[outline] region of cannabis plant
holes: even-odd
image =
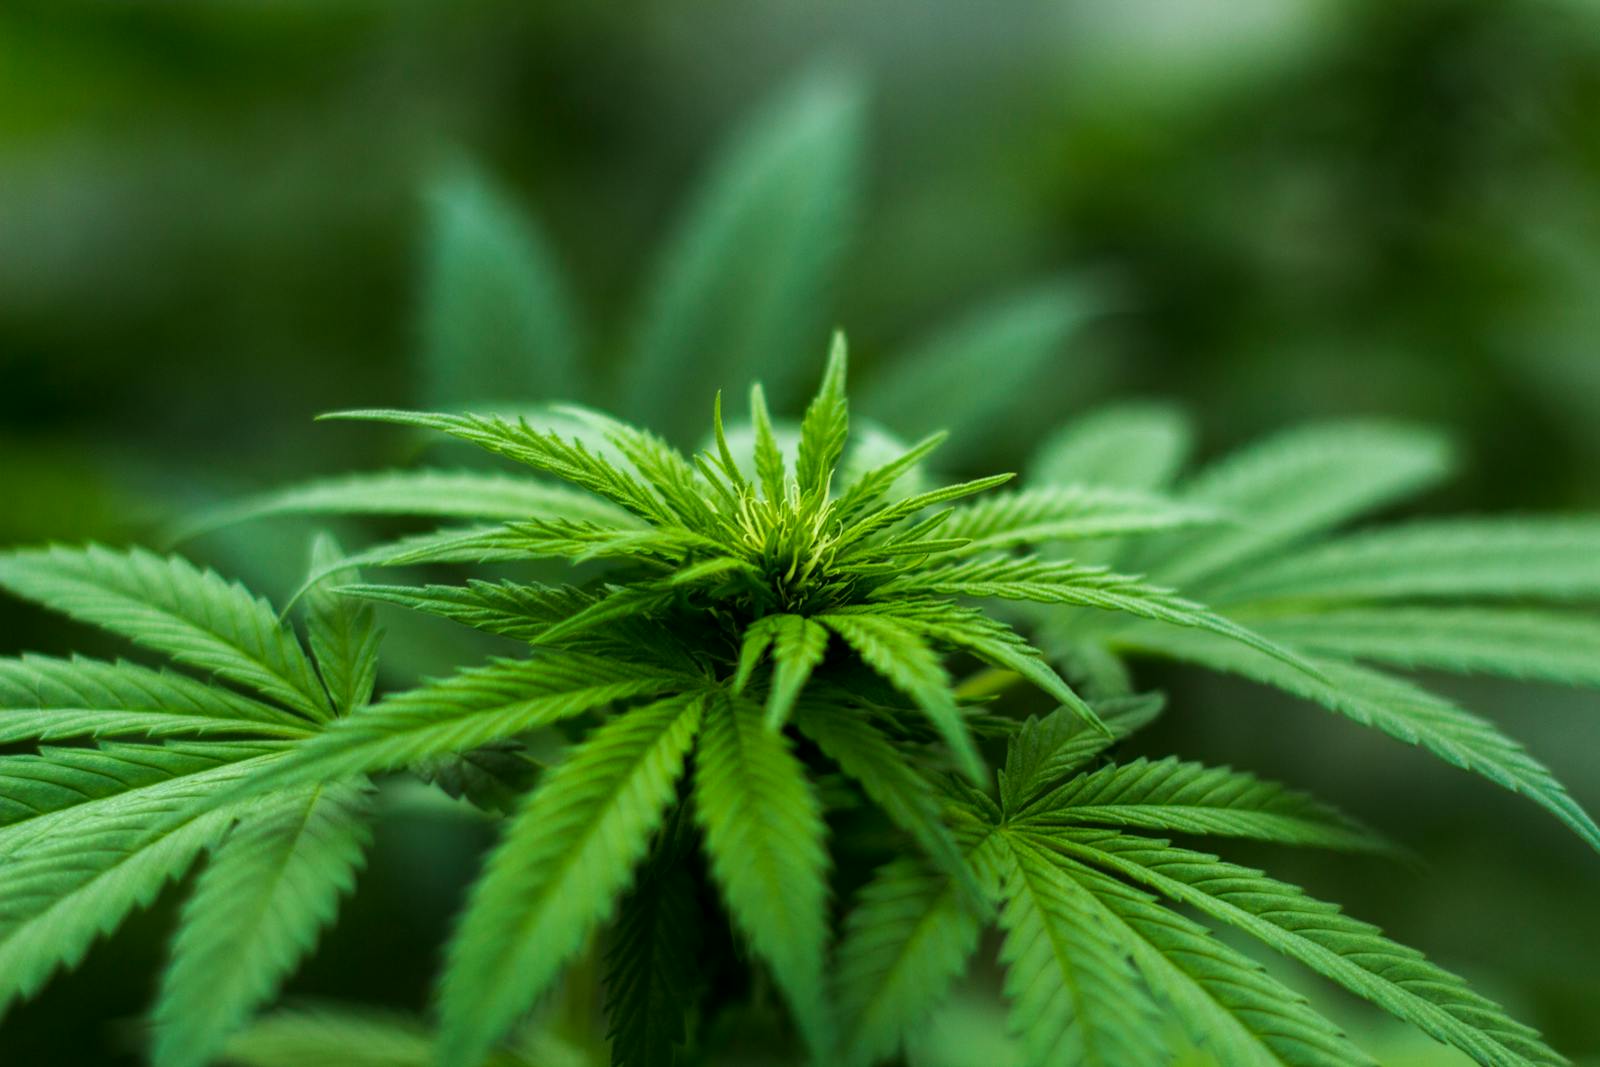
[[[1184,436],[1167,412],[1130,408],[1086,420],[1045,443],[1022,489],[1007,475],[938,484],[929,469],[943,434],[894,450],[881,435],[851,446],[842,340],[797,428],[773,420],[757,385],[746,420],[727,425],[717,397],[704,447],[689,456],[642,429],[571,406],[531,417],[362,410],[333,416],[437,431],[543,475],[390,473],[347,481],[342,494],[289,491],[245,510],[385,511],[494,520],[371,545],[350,556],[321,539],[297,604],[304,636],[262,599],[178,557],[95,546],[13,550],[0,556],[3,587],[169,657],[173,667],[28,655],[0,662],[0,740],[28,751],[0,757],[0,1007],[27,996],[198,862],[149,1023],[156,1067],[245,1064],[586,1062],[546,1041],[540,1005],[585,992],[597,958],[611,1063],[729,1062],[741,1033],[760,1033],[767,1057],[870,1065],[898,1057],[996,931],[1018,1063],[1164,1065],[1187,1053],[1218,1064],[1356,1065],[1373,1062],[1297,993],[1205,924],[1233,928],[1487,1065],[1563,1064],[1534,1032],[1417,952],[1285,883],[1170,839],[1212,836],[1351,851],[1385,851],[1376,834],[1307,795],[1226,767],[1118,756],[1118,743],[1158,714],[1161,698],[1135,691],[1131,657],[1173,656],[1289,690],[1529,796],[1597,846],[1600,831],[1542,766],[1488,722],[1382,668],[1418,665],[1596,684],[1600,623],[1580,609],[1600,594],[1600,527],[1591,520],[1460,520],[1323,536],[1342,522],[1417,489],[1443,471],[1447,456],[1429,436],[1365,424],[1295,432],[1171,488]],[[444,953],[432,1031],[379,1017],[299,1011],[248,1024],[315,943],[360,869],[375,785],[411,775],[504,821]],[[523,650],[373,698],[380,654],[376,604],[444,618],[521,645]],[[502,567],[500,578],[406,585],[365,581],[358,567]],[[552,559],[577,566],[563,582],[539,570]]]
[[[676,446],[694,446],[705,427],[705,399],[720,387],[761,380],[776,410],[798,410],[813,382],[816,338],[824,336],[853,244],[861,237],[863,174],[867,169],[869,93],[849,67],[822,63],[762,101],[718,147],[661,241],[638,257],[646,269],[623,306],[594,316],[563,245],[482,166],[456,159],[427,183],[420,227],[414,365],[394,375],[388,401],[436,410],[532,414],[533,405],[574,400],[646,426]],[[925,335],[877,342],[866,374],[853,375],[858,445],[886,447],[879,434],[951,431],[940,459],[957,465],[1016,448],[1056,421],[1063,403],[1093,387],[1100,362],[1081,346],[1070,361],[1058,357],[1105,305],[1107,294],[1084,273],[1027,279],[940,323],[931,308],[913,321],[935,323]],[[206,557],[256,586],[272,590],[299,579],[300,552],[284,552],[280,527],[230,525],[264,500],[184,516],[163,544],[181,544],[203,535]],[[333,505],[382,513],[386,498],[371,476],[326,478],[271,502],[273,512],[325,513]],[[439,478],[429,514],[459,516],[464,492],[480,507],[490,506],[479,481],[454,481],[455,469],[480,462],[470,449],[444,447],[429,458]],[[446,669],[457,641],[416,639],[416,626],[390,625],[390,675]],[[528,509],[517,484],[494,490],[501,509],[478,517],[513,518]],[[186,480],[201,484],[218,474],[214,466]],[[164,500],[144,507],[159,514],[171,506]],[[249,469],[243,455],[228,470]]]

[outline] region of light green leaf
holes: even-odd
[[[571,652],[559,652],[524,660],[494,660],[483,666],[466,669],[446,679],[396,693],[335,722],[325,732],[297,746],[283,762],[247,783],[246,788],[256,793],[297,784],[311,784],[402,767],[428,757],[462,752],[622,700],[659,695],[692,687],[696,681],[660,669]]]
[[[319,418],[379,422],[436,430],[575,485],[649,522],[671,525],[677,518],[654,491],[642,483],[636,476],[584,442],[580,435],[565,436],[557,429],[546,429],[523,418],[512,419],[494,415],[458,415],[386,409],[332,412]]]
[[[1422,746],[1451,765],[1471,771],[1507,789],[1522,794],[1550,812],[1591,845],[1600,850],[1600,828],[1543,765],[1491,724],[1444,699],[1390,675],[1331,659],[1310,657],[1326,681],[1317,679],[1245,648],[1194,631],[1153,635],[1132,631],[1118,637],[1118,647],[1196,664],[1279,688],[1410,744]]]
[[[753,451],[756,474],[767,500],[774,503],[785,500],[787,478],[784,452],[777,439],[762,388],[759,383],[752,386],[750,394],[754,443]]]
[[[1182,1025],[1189,1038],[1227,1067],[1376,1067],[1373,1060],[1349,1042],[1333,1025],[1310,1008],[1303,997],[1267,975],[1260,966],[1173,909],[1162,906],[1148,894],[1054,851],[1047,837],[1034,836],[1040,853],[1093,895],[1097,917],[1107,925],[1115,939],[1132,953],[1133,962],[1166,1011]]]
[[[853,445],[846,454],[839,484],[844,490],[837,503],[835,512],[841,522],[850,522],[863,510],[884,500],[904,499],[926,491],[926,478],[921,465],[926,458],[948,439],[948,434],[942,431],[928,436],[908,447],[884,431],[869,424],[856,437]]]
[[[816,1060],[824,1061],[835,1040],[824,991],[823,970],[828,938],[826,873],[828,858],[819,802],[786,737],[764,728],[759,706],[741,698],[723,697],[710,704],[697,758],[694,799],[696,818],[703,831],[712,871],[735,924],[769,968]]]
[[[367,842],[365,785],[342,784],[289,791],[253,804],[212,855],[187,903],[155,1009],[153,1063],[158,1067],[205,1067],[249,1014],[271,997],[333,919],[340,896],[350,892]]]
[[[240,812],[236,809],[219,809],[197,814],[193,789],[183,792],[150,790],[74,825],[71,832],[38,838],[6,855],[4,883],[0,888],[0,1015],[16,1000],[34,995],[58,969],[76,967],[97,938],[114,930],[133,909],[148,906],[166,883],[183,875],[199,852],[216,841]]]
[[[464,531],[457,537],[434,539],[401,547],[392,547],[379,562],[388,566],[561,558],[576,563],[605,559],[646,559],[662,563],[681,563],[695,552],[722,553],[724,544],[681,527],[617,528],[564,520],[525,520],[473,531]]]
[[[1137,491],[1081,485],[1057,486],[989,495],[976,502],[958,507],[939,529],[942,537],[971,539],[971,543],[960,550],[961,554],[973,554],[1021,545],[1092,539],[1208,525],[1222,521],[1216,512]]]
[[[215,685],[208,685],[172,671],[157,671],[123,661],[113,663],[74,656],[68,660],[27,654],[17,659],[0,659],[0,743],[138,735],[146,737],[215,736],[301,737],[310,732],[312,726],[302,718]]]
[[[601,627],[615,627],[633,620],[641,620],[678,599],[686,592],[697,586],[714,587],[727,584],[731,577],[749,575],[751,564],[726,555],[687,565],[664,579],[607,587],[605,595],[590,606],[543,631],[538,640],[544,645],[569,644],[578,634],[590,639]]]
[[[305,600],[307,633],[318,671],[335,709],[340,714],[347,714],[368,702],[375,686],[382,633],[375,623],[371,606],[336,592],[332,585],[360,582],[360,573],[354,567],[331,573],[309,589]],[[332,537],[322,534],[314,542],[311,563],[314,570],[321,571],[339,562],[344,555]]]
[[[1141,493],[1166,493],[1193,448],[1194,427],[1184,412],[1174,407],[1155,403],[1134,403],[1100,410],[1070,423],[1047,439],[1032,455],[1025,470],[1028,485],[1038,487],[1092,486]],[[1040,552],[1053,558],[1071,558],[1083,563],[1114,565],[1127,553],[1127,543],[1117,539],[1102,539],[1089,544],[1042,546]]]
[[[224,1061],[232,1067],[435,1067],[433,1034],[416,1019],[376,1009],[315,1007],[281,1011],[259,1020],[227,1043]],[[515,1049],[493,1053],[481,1067],[549,1067],[558,1061],[519,1054]]]
[[[847,775],[858,783],[874,803],[922,849],[931,861],[969,895],[969,904],[980,905],[984,902],[972,872],[943,818],[941,796],[913,761],[906,759],[904,751],[874,726],[862,710],[842,707],[824,700],[805,699],[800,706],[796,725]]]
[[[683,454],[655,433],[623,422],[601,412],[569,404],[557,406],[555,412],[597,432],[667,503],[681,523],[692,529],[708,532],[717,529],[720,522],[719,515],[709,504],[708,484],[696,466]]]
[[[517,559],[523,556],[518,548],[503,549],[493,539],[505,529],[497,524],[446,527],[378,542],[341,560],[313,568],[288,601],[288,607],[293,607],[317,584],[331,575],[351,567],[390,566],[395,559],[417,559],[432,562],[489,562],[498,559]]]
[[[363,585],[340,587],[340,593],[392,604],[448,619],[489,633],[537,643],[555,626],[596,605],[596,596],[576,587],[506,581],[495,584],[470,578],[464,586],[428,585],[419,587]],[[562,643],[563,648],[630,661],[646,661],[673,670],[697,672],[701,669],[663,629],[646,621],[612,618],[607,625],[576,635],[569,633]]]
[[[1489,674],[1600,688],[1600,620],[1579,614],[1494,607],[1399,607],[1377,606],[1262,618],[1258,625],[1267,636],[1316,653],[1406,667]]]
[[[1524,1067],[1529,1064],[1556,1067],[1567,1062],[1544,1045],[1535,1031],[1510,1019],[1498,1005],[1471,991],[1461,979],[1429,963],[1420,953],[1386,939],[1376,927],[1341,914],[1338,907],[1306,897],[1296,888],[1273,880],[1253,870],[1222,862],[1215,857],[1133,837],[1081,830],[1069,840],[1053,839],[1050,847],[1137,883],[1252,936],[1443,1042],[1454,1046],[1487,1067]]]
[[[796,480],[802,499],[818,503],[827,497],[833,470],[844,451],[849,425],[846,389],[847,360],[845,339],[843,333],[835,333],[821,386],[805,412],[797,448]]]
[[[176,527],[168,537],[176,543],[237,523],[284,515],[394,515],[509,520],[535,517],[593,521],[614,526],[631,524],[636,521],[628,512],[598,499],[591,494],[504,473],[418,469],[336,475],[264,492],[201,513]]]
[[[224,1063],[241,1067],[433,1067],[433,1038],[421,1023],[408,1017],[374,1009],[313,1008],[280,1011],[257,1021],[227,1042]],[[503,1060],[494,1067],[506,1067]]]
[[[1163,709],[1165,699],[1159,693],[1117,698],[1096,702],[1094,710],[1104,728],[1098,729],[1069,709],[1062,708],[1043,717],[1030,717],[1010,737],[1005,765],[1000,781],[1000,798],[1005,812],[1022,811],[1037,794],[1067,776],[1120,740],[1153,722]]]
[[[661,821],[701,719],[702,697],[675,697],[619,715],[592,733],[538,786],[508,826],[472,893],[450,945],[440,987],[439,1067],[476,1067],[516,1020],[547,989],[596,927],[608,919]]]
[[[834,967],[834,982],[840,1007],[844,1064],[863,1067],[892,1055],[909,1035],[927,1023],[948,995],[950,988],[977,949],[981,923],[971,903],[947,874],[934,870],[920,859],[900,858],[881,867],[859,893],[846,920]]]
[[[840,609],[842,615],[865,614],[886,616],[921,636],[968,652],[990,665],[1011,671],[1061,704],[1095,730],[1105,732],[1094,709],[1056,674],[1039,652],[1009,626],[975,609],[947,603],[904,599],[853,610]]]
[[[1155,762],[1142,758],[1126,764],[1109,766],[1076,777],[1012,815],[1013,819],[1032,826],[1095,825],[1150,829],[1178,833],[1248,838],[1281,844],[1361,851],[1383,850],[1387,846],[1369,830],[1309,796],[1225,767],[1210,767],[1169,757]]]
[[[880,601],[913,595],[960,596],[1088,607],[1210,633],[1236,641],[1302,671],[1310,671],[1304,660],[1293,652],[1165,588],[1098,567],[1063,561],[1003,557],[965,562],[913,572],[877,587],[869,596]]]
[[[731,691],[737,695],[743,693],[774,640],[777,627],[784,616],[768,615],[758,619],[747,626],[742,636],[737,669],[730,683]]]
[[[839,538],[840,547],[846,549],[857,546],[856,551],[868,551],[877,546],[870,540],[874,535],[886,530],[932,506],[980,493],[1010,481],[1015,475],[1001,474],[938,488],[900,499],[866,513],[847,525]],[[916,540],[924,532],[919,529],[914,537],[910,530],[901,535],[907,540]]]
[[[1134,693],[1135,685],[1127,664],[1103,644],[1095,633],[1097,622],[1115,625],[1112,618],[1090,609],[1046,609],[1023,604],[1023,611],[1036,622],[1031,633],[1046,658],[1088,698],[1097,701],[1128,696]]]
[[[328,697],[293,633],[281,624],[266,601],[176,556],[160,557],[141,549],[118,550],[92,545],[82,549],[56,547],[0,552],[0,585],[13,593],[171,656],[177,662],[205,670],[250,688],[315,720],[324,721],[332,715]]]
[[[339,594],[387,603],[447,619],[493,634],[532,641],[554,624],[594,604],[595,596],[575,587],[506,581],[496,583],[469,578],[464,585],[399,586],[364,584],[341,586]]]
[[[858,614],[825,614],[816,618],[842,637],[871,668],[912,699],[940,733],[965,775],[980,783],[986,778],[986,771],[952,691],[950,678],[939,656],[916,631],[895,618],[878,615]]]
[[[772,657],[774,668],[765,714],[768,729],[781,729],[812,672],[825,656],[828,638],[828,630],[816,621],[796,615],[777,616],[773,628]]]
[[[715,447],[714,466],[702,466],[702,471],[709,471],[708,480],[723,483],[730,496],[742,493],[750,488],[750,482],[733,451],[728,438],[726,425],[723,417],[722,390],[715,392],[713,408],[713,439]],[[713,462],[707,453],[707,463]]]
[[[190,797],[208,797],[282,757],[276,746],[259,743],[131,744],[108,742],[94,748],[42,746],[39,753],[0,756],[0,860],[47,841],[69,841],[100,826],[113,824],[132,813],[174,810]]]
[[[1023,836],[1006,833],[1000,926],[1006,935],[999,954],[1007,969],[1005,987],[1010,1003],[1010,1030],[1022,1043],[1025,1067],[1167,1067],[1172,1059],[1157,1030],[1159,1012],[1121,944],[1093,905],[1093,898]]]

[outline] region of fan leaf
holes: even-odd
[[[114,805],[102,804],[93,818],[81,818],[67,832],[38,837],[6,853],[4,886],[0,890],[0,1015],[16,1000],[34,995],[56,970],[76,967],[96,938],[113,931],[134,909],[148,906],[167,883],[181,876],[203,850],[216,842],[241,812],[224,807],[195,814],[197,774],[183,783],[184,789],[146,790],[137,797],[123,797]]]
[[[1333,1025],[1309,1008],[1304,998],[1269,976],[1261,967],[1174,910],[1160,905],[1151,895],[1052,850],[1048,838],[1035,837],[1043,854],[1094,896],[1098,916],[1132,955],[1133,962],[1156,997],[1197,1046],[1210,1052],[1218,1063],[1241,1067],[1375,1067],[1375,1062],[1349,1042]]]
[[[1036,825],[1094,825],[1149,829],[1179,833],[1248,838],[1282,844],[1360,851],[1383,849],[1384,843],[1358,824],[1308,796],[1240,772],[1167,758],[1156,762],[1141,759],[1078,776],[1017,813],[1014,818]]]
[[[449,947],[440,987],[441,1032],[437,1062],[444,1067],[476,1067],[521,1014],[545,992],[595,928],[609,918],[660,822],[700,723],[703,697],[678,696],[617,716],[588,736],[531,794],[505,830],[471,896]]]
[[[299,784],[311,784],[402,767],[432,756],[459,753],[622,700],[660,695],[692,686],[694,679],[640,665],[563,651],[525,660],[495,660],[484,666],[465,670],[447,679],[396,693],[341,720],[297,748],[280,764],[247,783],[254,793]]]
[[[0,659],[0,743],[125,736],[166,737],[249,736],[291,738],[307,735],[313,727],[302,718],[215,685],[209,685],[168,670],[157,671],[123,661],[113,663],[75,656],[67,660],[28,654],[14,659]]]
[[[859,892],[846,920],[836,959],[834,981],[840,1008],[843,1058],[847,1065],[868,1065],[894,1053],[908,1035],[933,1015],[978,947],[981,919],[953,879],[919,860],[903,858],[882,866]]]
[[[1529,1064],[1556,1067],[1567,1062],[1546,1047],[1533,1030],[1510,1019],[1496,1004],[1472,992],[1460,978],[1428,962],[1421,953],[1387,940],[1376,927],[1341,914],[1337,907],[1307,897],[1297,889],[1212,856],[1126,836],[1079,831],[1070,840],[1052,839],[1054,848],[1144,886],[1256,938],[1442,1042],[1452,1045],[1487,1067],[1524,1067]]]
[[[974,781],[982,782],[987,774],[952,691],[950,678],[938,655],[914,629],[891,617],[865,614],[848,615],[837,614],[819,616],[819,620],[835,632],[860,655],[866,663],[911,699],[940,733],[963,772]]]
[[[1022,1044],[1025,1065],[1032,1067],[1138,1067],[1170,1064],[1170,1053],[1163,1045],[1157,1028],[1158,1010],[1114,932],[1097,913],[1092,897],[1023,836],[1006,834],[1000,925],[1005,934],[1000,956],[1007,969],[1005,988],[1010,1001],[1010,1029]]]
[[[498,472],[417,469],[354,473],[322,478],[250,496],[201,513],[176,527],[169,536],[175,543],[235,524],[284,515],[383,515],[498,520],[541,518],[591,521],[616,526],[635,522],[630,514],[587,493]]]
[[[1312,658],[1326,681],[1315,679],[1250,650],[1201,634],[1187,632],[1180,635],[1164,634],[1149,640],[1128,635],[1118,640],[1124,647],[1197,664],[1282,689],[1411,745],[1420,745],[1449,764],[1477,774],[1509,790],[1523,794],[1555,816],[1593,847],[1600,849],[1600,828],[1553,776],[1550,771],[1491,723],[1438,696],[1384,673],[1335,660]]]
[[[383,633],[377,628],[370,605],[338,594],[331,586],[360,581],[359,571],[351,568],[331,573],[309,590],[305,602],[308,638],[318,671],[336,711],[344,716],[367,703],[373,693],[378,667],[378,652]],[[321,536],[313,544],[312,569],[324,569],[342,559],[342,553],[331,537]]]
[[[827,941],[827,852],[819,802],[799,760],[792,754],[786,736],[765,729],[759,706],[741,698],[722,696],[711,700],[698,754],[694,791],[695,816],[703,832],[713,874],[735,923],[770,969],[816,1059],[824,1060],[835,1037],[824,991],[823,970]]]
[[[247,687],[317,722],[331,717],[332,708],[310,662],[290,630],[280,622],[267,602],[210,571],[202,571],[179,557],[160,557],[139,548],[122,551],[91,545],[82,549],[57,547],[0,552],[0,587],[172,657],[176,661]]]
[[[365,786],[346,784],[290,791],[253,805],[213,853],[186,906],[154,1014],[155,1038],[152,1059],[156,1067],[202,1067],[210,1063],[249,1013],[269,999],[335,916],[339,897],[351,891],[367,840]]]
[[[1486,674],[1600,688],[1600,621],[1580,614],[1493,607],[1397,607],[1377,606],[1262,618],[1258,628],[1271,637],[1318,654],[1404,667]]]

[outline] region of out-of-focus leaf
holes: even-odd
[[[690,441],[702,425],[706,390],[759,378],[766,384],[778,410],[787,410],[807,363],[801,357],[824,346],[828,293],[855,211],[856,181],[863,140],[863,89],[857,78],[830,65],[811,72],[756,115],[722,153],[661,256],[648,291],[642,322],[626,370],[627,413],[676,441]]]
[[[449,409],[464,403],[492,401],[524,402],[572,398],[580,389],[580,331],[575,310],[553,255],[529,218],[482,175],[459,163],[434,183],[429,200],[430,226],[422,298],[421,398],[428,406]]]
[[[951,432],[950,451],[982,445],[985,435],[1034,389],[1060,387],[1065,377],[1052,372],[1072,338],[1099,309],[1099,297],[1085,284],[1071,280],[1057,280],[1009,295],[942,330],[894,361],[860,390],[860,410],[901,434],[912,436],[943,429]],[[1073,398],[1062,394],[1052,404],[1058,411]]]

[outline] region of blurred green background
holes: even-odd
[[[689,0],[649,5],[396,0],[245,0],[237,3],[10,0],[0,6],[0,542],[142,539],[188,508],[287,479],[408,460],[392,435],[310,421],[331,408],[517,396],[549,382],[486,378],[437,358],[451,323],[423,313],[424,294],[451,270],[450,234],[508,211],[581,312],[555,342],[581,353],[584,400],[656,408],[699,427],[715,387],[741,393],[750,358],[778,385],[814,378],[830,325],[845,327],[871,412],[908,434],[926,404],[886,386],[905,354],[991,345],[993,374],[974,383],[964,463],[1012,470],[1046,426],[1114,396],[1169,397],[1193,410],[1212,455],[1307,416],[1382,414],[1444,426],[1463,444],[1464,476],[1426,502],[1430,510],[1596,509],[1600,492],[1600,8],[1584,0],[1131,0],[844,2]],[[1473,978],[1572,1054],[1600,1059],[1600,861],[1530,806],[1416,753],[1261,692],[1179,671],[1146,675],[1175,699],[1145,747],[1250,769],[1305,786],[1390,830],[1429,861],[1420,873],[1320,856],[1245,855],[1374,921]],[[385,825],[358,897],[291,992],[421,1010],[442,931],[488,831],[439,815],[398,816]],[[666,274],[689,257],[679,237],[770,126],[798,130],[759,193],[776,212],[731,228],[744,261],[701,265],[727,274],[729,308],[760,306],[764,240],[815,298],[807,317],[703,321],[687,333],[682,371],[641,383],[621,372]],[[0,1063],[135,1063],[136,1022],[159,969],[170,896],[0,1027]],[[1600,723],[1592,696],[1542,688],[1459,683],[1446,688],[1523,739],[1592,810],[1600,806]],[[196,541],[192,554],[280,596],[303,557],[297,529],[282,526]],[[105,650],[84,632],[12,603],[0,604],[0,651]],[[1455,1063],[1354,1006],[1331,1005],[1385,1064]],[[940,1021],[952,1033],[995,1029],[993,1012],[973,996]]]

